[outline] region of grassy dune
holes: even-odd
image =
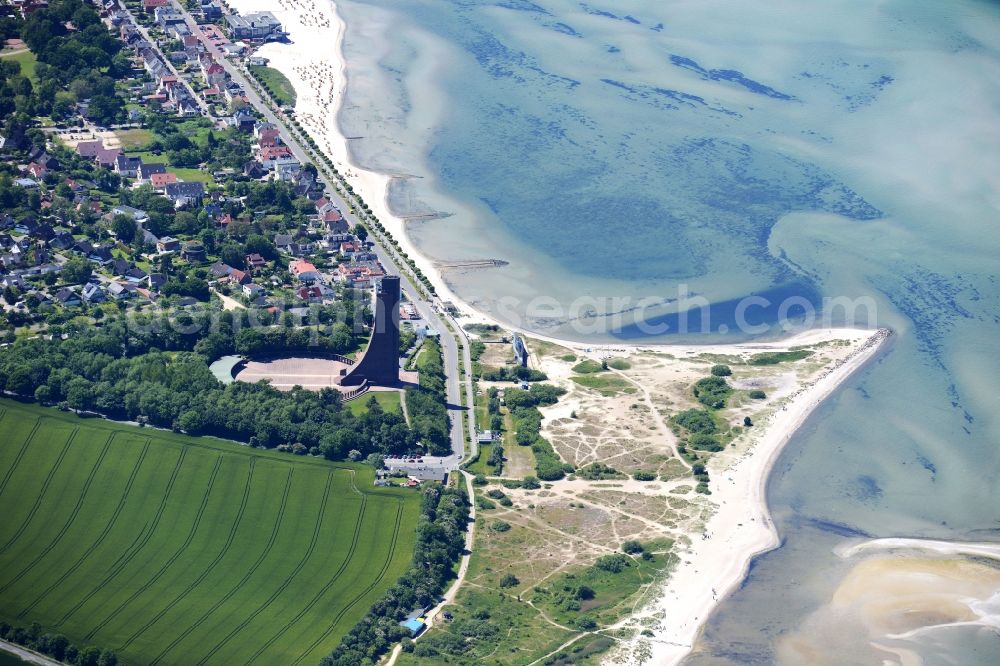
[[[165,664],[240,663],[317,663],[401,574],[412,555],[419,504],[416,493],[372,488],[371,469],[256,450],[206,438],[194,438],[96,420],[85,420],[50,409],[0,400],[0,558],[0,619],[19,626],[39,622],[48,631],[63,633],[74,643],[114,649],[126,662]]]
[[[277,103],[282,106],[294,106],[296,99],[296,94],[294,88],[286,76],[276,69],[266,66],[250,66],[249,70],[254,73],[272,95]]]

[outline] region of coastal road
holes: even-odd
[[[437,617],[447,605],[453,603],[466,577],[471,560],[472,551],[475,539],[476,513],[476,507],[474,501],[470,506],[468,528],[466,532],[465,547],[455,579],[452,584],[435,605],[426,615],[426,625],[429,630],[434,624]],[[470,473],[462,471],[461,475],[466,486],[466,490],[470,498],[474,496],[473,477]],[[402,649],[402,644],[398,643],[391,652],[385,666],[394,666]],[[413,640],[418,640],[428,632],[425,631]]]
[[[423,465],[439,465],[449,470],[456,469],[465,455],[465,442],[470,441],[470,446],[475,446],[474,398],[470,374],[462,382],[460,358],[468,374],[472,368],[468,339],[456,322],[443,312],[439,314],[440,306],[422,298],[418,290],[387,249],[376,243],[375,248],[376,254],[388,273],[400,275],[401,288],[407,299],[412,302],[423,320],[439,332],[447,381],[446,386],[452,450],[451,455],[438,458],[425,457]],[[179,10],[194,35],[198,36],[205,48],[226,71],[232,79],[242,87],[250,103],[271,123],[278,128],[282,139],[301,164],[313,163],[323,172],[324,166],[311,159],[285,121],[257,91],[255,86],[241,68],[227,59],[221,51],[203,32],[187,9],[175,0],[171,4]],[[346,221],[353,227],[360,221],[351,211],[351,205],[342,198],[327,177],[325,196],[340,209]],[[454,336],[445,324],[446,318],[450,321]],[[464,393],[467,407],[461,406]]]

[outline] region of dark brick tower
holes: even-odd
[[[362,358],[341,381],[342,386],[359,386],[367,379],[371,383],[382,385],[396,385],[399,381],[399,349],[400,339],[399,324],[400,280],[399,276],[386,276],[381,279],[376,288],[374,326],[370,342]]]

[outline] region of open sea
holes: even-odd
[[[781,645],[793,635],[800,645],[837,645],[836,663],[879,663],[895,654],[872,643],[919,654],[927,664],[1000,664],[999,630],[975,624],[942,627],[895,639],[860,622],[817,623],[855,562],[836,557],[832,549],[850,540],[892,536],[1000,542],[1000,3],[981,0],[863,0],[738,2],[731,0],[337,0],[348,27],[344,47],[349,83],[340,122],[359,166],[395,175],[389,202],[422,252],[449,265],[443,275],[461,298],[507,322],[547,334],[597,342],[737,339],[778,336],[785,315],[801,326],[825,322],[892,326],[898,334],[881,358],[856,376],[821,409],[787,447],[769,484],[769,499],[784,545],[756,560],[746,583],[712,616],[692,663],[795,663]],[[484,258],[510,262],[498,268],[464,264]],[[696,321],[680,313],[699,305]]]

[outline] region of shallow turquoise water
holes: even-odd
[[[710,303],[708,324],[688,327],[686,339],[739,338],[738,300],[753,293],[771,300],[750,323],[774,323],[779,303],[796,296],[800,310],[836,297],[866,303],[855,322],[893,326],[899,333],[890,349],[835,397],[790,444],[768,491],[785,545],[757,562],[747,583],[714,617],[706,633],[707,661],[771,662],[775,637],[796,628],[804,614],[824,603],[846,568],[830,551],[850,534],[999,540],[1000,421],[1000,89],[1000,5],[989,2],[694,2],[527,0],[424,2],[415,0],[344,0],[337,5],[347,21],[348,103],[340,118],[360,164],[398,175],[390,202],[400,214],[416,216],[408,227],[421,249],[439,259],[501,258],[512,262],[504,269],[449,271],[446,275],[461,297],[505,319],[548,333],[592,340],[661,338],[650,330],[677,335],[680,293],[700,296]],[[932,664],[951,651],[960,663],[1000,662],[1000,641],[994,635],[937,639],[916,645]],[[861,641],[845,652],[863,663],[873,658]]]

